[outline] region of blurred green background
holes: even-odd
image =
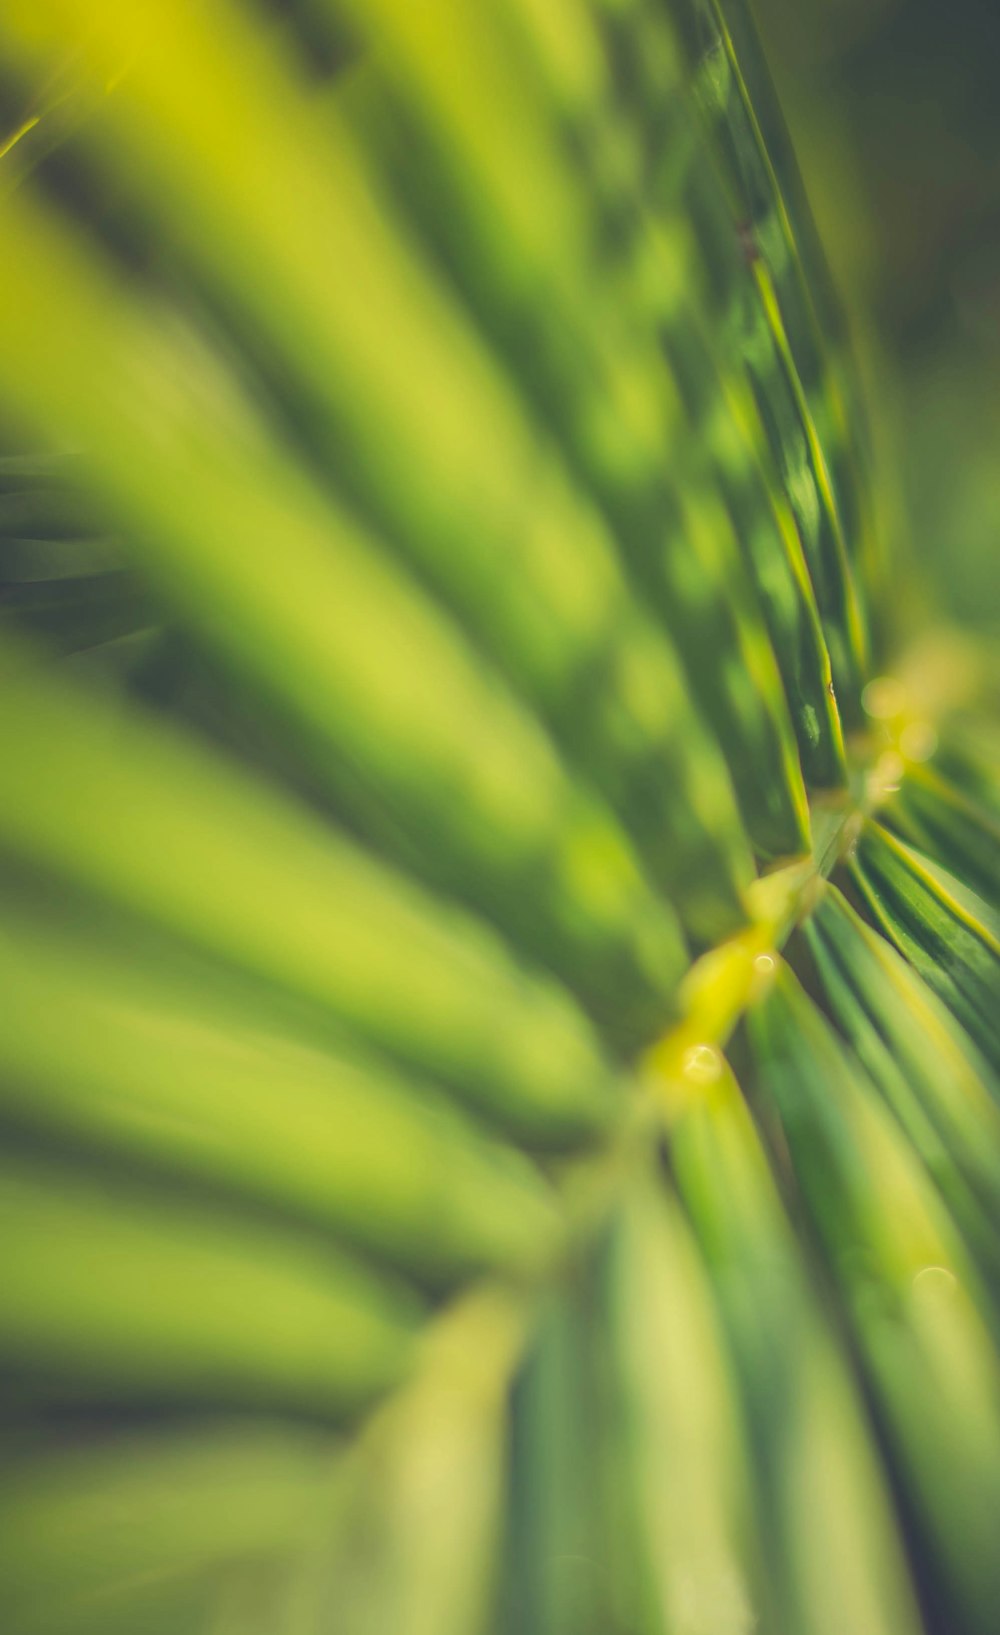
[[[927,570],[932,608],[991,631],[1000,621],[1000,573],[993,569],[1000,495],[1000,7],[993,0],[757,0],[758,16],[828,251],[856,309],[870,314],[883,352],[879,373],[896,381],[895,457],[902,481],[905,520],[916,554]]]

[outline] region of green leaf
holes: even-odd
[[[831,1015],[934,1179],[971,1248],[981,1256],[993,1282],[1000,1274],[1000,1238],[996,1225],[1000,1199],[1000,1084],[969,1038],[915,970],[861,920],[835,888],[830,888],[807,928],[807,938]]]
[[[45,926],[36,913],[14,914],[9,907],[0,937],[0,975],[9,1007],[0,1032],[0,1104],[8,1117],[42,1134],[120,1157],[138,1173],[160,1169],[277,1210],[283,1216],[341,1236],[423,1277],[444,1280],[492,1266],[526,1269],[551,1250],[560,1222],[542,1179],[519,1154],[485,1137],[428,1085],[401,1079],[377,1061],[299,1040],[261,1025],[257,1007],[242,1007],[158,961],[137,968],[135,955],[87,933]]]
[[[850,872],[871,917],[952,1011],[994,1068],[1000,1067],[1000,1034],[997,1029],[996,1008],[1000,992],[1000,924],[993,910],[923,855],[902,844],[880,826],[870,823],[865,831]]]
[[[511,1463],[508,1483],[504,1557],[500,1579],[498,1628],[506,1635],[601,1635],[614,1615],[613,1581],[618,1563],[620,1519],[611,1501],[607,1438],[608,1417],[606,1340],[597,1269],[590,1258],[569,1268],[561,1286],[538,1313],[530,1345],[511,1394],[509,1435]]]
[[[416,1303],[412,1296],[370,1274],[324,1243],[202,1203],[129,1180],[108,1179],[70,1163],[34,1159],[25,1152],[8,1152],[0,1166],[0,1221],[7,1247],[0,1276],[0,1346],[8,1368],[24,1378],[27,1400],[169,1403],[256,1409],[339,1419],[361,1407],[405,1375],[411,1363]]]
[[[886,823],[904,839],[931,856],[985,899],[996,909],[1000,908],[1000,813],[995,813],[939,773],[934,766],[915,763],[908,768],[907,775],[884,815]]]
[[[118,1627],[118,1619],[147,1631],[166,1603],[167,1627],[177,1612],[170,1595],[194,1584],[196,1609],[217,1594],[224,1568],[247,1570],[296,1558],[331,1485],[332,1446],[328,1435],[309,1430],[219,1423],[188,1429],[134,1433],[98,1446],[8,1448],[0,1491],[0,1570],[3,1576],[5,1613],[12,1635],[52,1635]]]
[[[752,1624],[758,1605],[744,1444],[728,1361],[718,1328],[706,1274],[675,1202],[643,1176],[633,1186],[615,1222],[609,1251],[607,1299],[617,1398],[613,1430],[623,1522],[620,1623],[645,1635],[673,1635],[691,1627],[710,1629],[720,1635],[742,1635]]]
[[[495,1583],[496,1559],[506,1460],[505,1431],[508,1382],[523,1345],[526,1313],[517,1297],[495,1289],[469,1295],[438,1320],[425,1341],[421,1371],[381,1408],[349,1451],[338,1474],[339,1491],[330,1525],[314,1535],[311,1567],[300,1594],[293,1593],[282,1628],[313,1630],[324,1626],[332,1608],[345,1635],[380,1635],[389,1627],[405,1635],[464,1635],[484,1627]]]
[[[461,220],[463,239],[446,238],[479,311],[502,316],[503,332],[532,349],[528,376],[584,484],[597,496],[645,598],[658,611],[685,661],[696,696],[724,748],[749,831],[760,849],[772,856],[804,849],[808,832],[799,770],[775,658],[750,589],[731,517],[719,500],[699,441],[690,437],[678,384],[664,365],[659,324],[642,323],[641,288],[614,302],[621,283],[617,268],[601,268],[594,247],[601,227],[569,161],[575,154],[552,116],[546,89],[561,66],[554,18],[520,32],[495,3],[479,7],[473,29],[447,0],[416,13],[392,0],[365,1],[358,16],[407,111],[406,129],[428,132],[416,156],[397,140],[392,157],[405,171],[398,190],[421,202],[419,172],[434,166],[444,188],[425,205],[447,217],[439,233]],[[641,278],[656,276],[657,256],[674,249],[647,236],[638,191],[633,200]],[[595,43],[584,15],[565,5],[557,37],[593,55]],[[516,128],[523,167],[535,180],[530,199],[511,188],[511,133]],[[589,111],[590,129],[607,112],[599,92]],[[558,331],[545,322],[554,304],[561,315]],[[473,82],[490,88],[480,97],[468,96]]]
[[[170,726],[95,691],[74,690],[8,654],[0,724],[0,748],[10,783],[0,806],[0,840],[14,858],[119,906],[303,1003],[315,1027],[336,1023],[436,1077],[541,1143],[578,1138],[606,1126],[614,1114],[610,1078],[593,1031],[563,991],[519,965],[492,932],[394,876],[286,796]]]
[[[747,1432],[754,1454],[756,1495],[765,1514],[769,1577],[777,1598],[779,1627],[833,1635],[843,1627],[895,1635],[921,1628],[884,1480],[871,1445],[871,1431],[848,1366],[808,1280],[810,1271],[784,1214],[764,1153],[733,1077],[725,1072],[672,1128],[671,1159],[681,1193],[691,1211],[742,1389]]]
[[[112,499],[139,536],[169,524],[169,580],[214,643],[248,627],[246,568],[257,552],[268,567],[269,653],[279,641],[283,595],[295,567],[293,521],[299,512],[299,572],[318,576],[320,536],[331,582],[297,603],[297,669],[308,652],[303,612],[340,607],[350,632],[385,630],[385,652],[367,654],[387,689],[405,654],[420,650],[427,670],[407,668],[395,704],[413,693],[408,735],[437,715],[436,737],[446,731],[441,699],[431,715],[416,712],[433,687],[470,717],[483,712],[483,679],[444,658],[432,665],[433,642],[414,596],[402,600],[399,629],[347,594],[361,533],[329,496],[331,463],[359,496],[376,529],[403,547],[498,656],[535,705],[584,744],[587,762],[627,810],[637,807],[643,835],[667,834],[652,854],[673,891],[713,870],[715,901],[687,904],[692,928],[707,941],[734,927],[749,864],[721,759],[692,715],[678,661],[630,599],[603,523],[553,458],[504,377],[378,203],[377,189],[347,132],[331,131],[306,116],[295,82],[261,58],[254,35],[233,15],[209,29],[165,6],[156,30],[108,4],[101,32],[88,26],[82,41],[98,73],[135,52],[130,73],[106,103],[101,154],[154,187],[152,220],[194,259],[210,254],[197,276],[221,281],[221,305],[240,315],[243,346],[268,336],[282,382],[301,382],[292,413],[307,423],[303,452],[318,438],[320,470],[312,483],[270,444],[251,453],[247,418],[228,457],[193,406],[185,440],[213,451],[187,478],[205,493],[202,537],[181,540],[175,507],[164,517],[180,450],[159,450],[170,470],[139,472],[126,448],[138,357],[105,383],[110,417],[103,428],[93,414],[93,384],[125,338],[122,288],[104,290],[115,319],[67,306],[84,291],[82,268],[50,294],[65,324],[58,378],[64,389],[74,360],[81,393],[71,420],[51,389],[19,407],[40,417],[43,431],[91,447]],[[228,554],[244,572],[226,593],[219,530],[205,549],[211,474],[228,519]],[[204,627],[205,586],[192,578],[192,561],[212,574],[212,600],[240,591],[225,629]],[[259,152],[242,156],[248,190],[234,189],[224,131],[253,128]],[[542,753],[526,742],[514,752],[531,787],[549,782]],[[158,342],[147,331],[162,315],[136,312],[137,342],[147,369]],[[37,13],[25,33],[10,22],[11,50],[39,48]],[[374,598],[389,604],[389,577],[372,562],[366,575]],[[287,701],[293,671],[290,658],[269,679]],[[690,792],[698,825],[672,800],[678,778]],[[44,14],[49,37],[63,39],[65,22],[57,4]],[[337,265],[341,300],[329,301],[329,265]],[[371,677],[356,683],[355,710],[370,697]],[[319,714],[322,695],[310,676],[311,716]],[[31,304],[10,291],[26,325]],[[655,822],[641,814],[658,789]],[[192,94],[192,76],[202,76],[207,95]],[[228,389],[213,370],[212,399]],[[49,335],[56,314],[37,312]],[[492,734],[501,745],[511,730],[498,724]],[[217,485],[228,463],[231,493]],[[283,539],[280,571],[271,543]]]
[[[751,102],[728,24],[729,12],[737,14],[743,51],[751,35],[742,5],[721,7],[712,0],[685,5],[688,32],[698,39],[692,56],[701,102],[714,133],[736,219],[747,240],[754,287],[753,298],[745,302],[744,357],[805,548],[831,652],[835,685],[842,712],[853,722],[859,714],[860,691],[869,666],[869,638],[860,585],[852,563],[840,489],[850,462],[849,422],[842,392],[822,353],[812,299],[813,281],[806,280],[784,200],[757,122],[757,100]],[[771,89],[759,72],[755,89],[762,104]]]
[[[982,1315],[984,1300],[958,1234],[908,1142],[863,1073],[785,969],[765,1000],[749,1016],[758,1091],[779,1119],[792,1164],[798,1198],[822,1247],[828,1273],[836,1283],[897,1468],[918,1511],[924,1547],[969,1628],[986,1633],[992,1626],[1000,1580],[988,1541],[1000,1491],[1000,1364]]]

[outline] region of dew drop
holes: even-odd
[[[715,1046],[708,1044],[698,1044],[688,1049],[683,1060],[684,1075],[695,1084],[708,1085],[718,1081],[722,1072],[722,1058]]]

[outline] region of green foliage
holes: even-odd
[[[0,19],[8,145],[0,156],[0,760],[0,1129],[1,1582],[10,1635],[252,1635],[842,1635],[991,1635],[1000,1586],[992,1535],[1000,1508],[1000,891],[995,730],[971,661],[947,658],[938,692],[907,682],[894,594],[899,555],[880,525],[854,360],[760,50],[741,0],[88,0],[9,0]]]

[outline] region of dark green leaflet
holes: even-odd
[[[931,1174],[954,1217],[996,1287],[1000,1282],[1000,1085],[969,1038],[915,970],[857,916],[840,893],[831,886],[805,931],[829,1012]]]
[[[106,572],[33,581],[24,581],[0,587],[0,610],[25,632],[65,650],[98,645],[146,628],[153,622],[158,610],[134,575],[123,569]]]
[[[966,793],[931,765],[911,765],[900,789],[885,812],[885,823],[903,838],[934,857],[992,904],[1000,909],[1000,811],[991,811],[974,793]]]
[[[444,30],[448,7],[415,15],[390,3],[382,14],[364,5],[377,66],[382,52],[396,71],[387,88],[371,68],[368,83],[345,95],[363,130],[385,150],[400,194],[431,220],[430,232],[499,345],[510,351],[541,411],[554,424],[581,482],[598,498],[637,582],[681,649],[697,698],[726,750],[747,826],[759,847],[770,856],[802,849],[806,836],[801,784],[773,654],[748,585],[730,516],[715,494],[700,441],[692,438],[675,382],[664,367],[656,327],[648,321],[634,281],[655,282],[658,250],[642,232],[638,262],[620,268],[604,254],[600,230],[574,172],[575,147],[551,117],[544,35],[528,29],[524,41],[498,6],[479,7],[474,28],[453,27],[447,52],[437,53],[430,42],[435,28]],[[525,171],[536,179],[531,201],[511,192],[506,149],[515,123]],[[468,82],[490,76],[480,102],[464,95]],[[504,107],[510,110],[506,126],[495,125]]]
[[[754,145],[764,168],[765,191],[773,202],[763,213],[778,216],[767,238],[773,249],[772,271],[784,311],[793,316],[787,332],[798,367],[809,384],[809,401],[818,425],[823,427],[830,471],[873,649],[877,654],[896,633],[889,601],[892,597],[891,554],[872,505],[872,428],[843,303],[834,286],[752,14],[744,0],[713,0],[716,17],[723,17],[732,43],[732,61],[737,64],[745,88],[744,109],[751,110],[757,130]]]
[[[789,1151],[798,1200],[809,1218],[838,1289],[893,1456],[917,1507],[922,1545],[949,1586],[949,1594],[969,1630],[988,1635],[994,1624],[1000,1569],[989,1541],[1000,1496],[1000,1380],[996,1352],[981,1317],[983,1297],[956,1230],[915,1154],[853,1056],[849,1055],[786,969],[769,994],[749,1015],[755,1090],[779,1125]]]
[[[775,285],[792,355],[830,464],[832,481],[849,543],[856,550],[861,541],[862,482],[870,453],[860,387],[855,375],[843,307],[834,290],[751,13],[744,0],[709,0],[701,5],[702,35],[710,51],[719,54],[716,71],[720,85],[727,83],[725,110],[734,172],[738,172],[759,252],[767,263]]]
[[[1000,1027],[997,1008],[1000,997],[1000,928],[995,911],[922,855],[895,839],[888,831],[872,823],[867,826],[850,869],[853,881],[861,895],[867,913],[947,1005],[995,1069],[1000,1067]]]
[[[30,541],[79,541],[79,555],[85,555],[85,544],[91,535],[96,518],[88,519],[86,497],[71,488],[5,486],[0,491],[0,538]]]
[[[603,1415],[601,1339],[596,1326],[593,1269],[581,1267],[541,1315],[515,1391],[511,1409],[511,1468],[508,1490],[508,1534],[501,1586],[502,1616],[500,1626],[505,1635],[600,1635],[612,1617],[607,1577],[602,1568],[615,1551],[599,1437],[580,1435],[580,1425],[599,1426]]]
[[[829,1596],[835,1595],[838,1617],[856,1629],[895,1635],[920,1628],[906,1577],[901,1547],[882,1476],[868,1443],[868,1428],[849,1369],[808,1282],[800,1250],[782,1210],[766,1156],[734,1079],[725,1073],[677,1122],[671,1137],[671,1164],[679,1190],[691,1214],[736,1365],[756,1473],[755,1490],[767,1512],[768,1579],[778,1600],[769,1617],[798,1635],[829,1630]]]
[[[744,222],[757,297],[744,302],[743,353],[805,547],[833,661],[834,679],[842,713],[851,721],[858,717],[860,692],[868,670],[868,635],[860,581],[851,562],[851,533],[857,532],[857,516],[844,511],[831,464],[832,451],[841,450],[838,471],[847,464],[848,423],[838,389],[816,348],[815,319],[805,296],[797,250],[789,229],[787,213],[748,108],[745,89],[735,68],[731,41],[715,5],[694,5],[688,11],[688,31],[702,104],[717,135],[734,211]]]
[[[735,224],[720,198],[716,171],[699,143],[678,46],[662,13],[637,5],[601,8],[602,36],[610,62],[617,67],[613,115],[641,157],[630,246],[634,305],[649,308],[710,476],[721,493],[760,596],[791,709],[806,781],[822,788],[842,782],[844,773],[840,723],[832,693],[829,657],[801,547],[756,404],[745,390],[744,313],[751,278]],[[610,170],[604,191],[621,206],[620,181],[611,166],[594,166],[594,193]],[[607,113],[602,123],[616,129]]]
[[[127,569],[120,543],[108,535],[105,520],[91,502],[85,486],[74,480],[74,468],[80,464],[64,458],[42,459],[12,454],[0,455],[0,612],[27,632],[68,651],[103,643],[148,627],[158,612],[136,575]]]
[[[792,716],[804,780],[812,787],[825,788],[841,785],[845,776],[843,737],[834,694],[832,669],[807,565],[793,513],[764,442],[756,407],[740,381],[717,370],[693,328],[674,325],[662,338],[672,354],[688,408],[696,424],[701,425],[713,457],[713,471],[753,577],[781,672]],[[719,395],[728,400],[728,414],[718,414]],[[714,425],[708,423],[710,409],[715,411]]]

